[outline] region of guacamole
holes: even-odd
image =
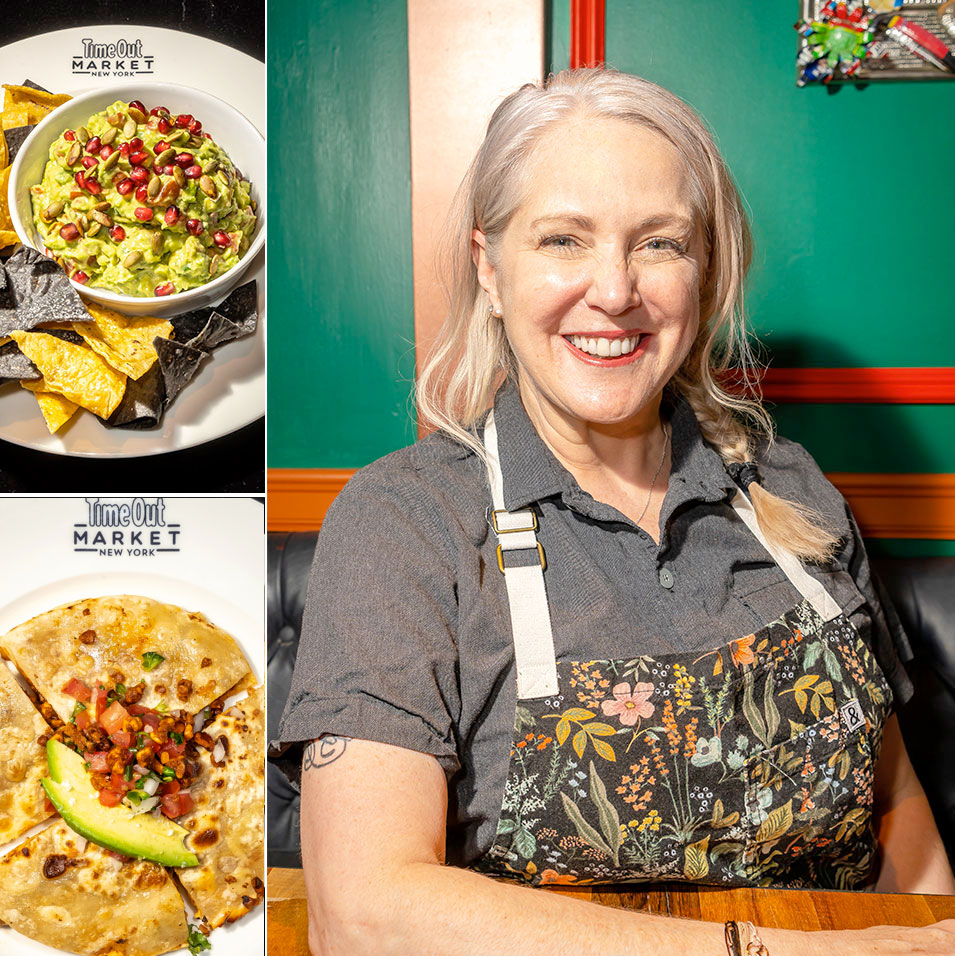
[[[34,221],[47,248],[75,281],[127,295],[162,296],[200,286],[233,268],[247,249],[256,224],[255,204],[250,197],[250,186],[222,149],[202,129],[201,122],[190,115],[174,116],[162,106],[148,111],[142,102],[117,102],[90,117],[84,127],[66,130],[51,146],[42,182],[31,189]]]

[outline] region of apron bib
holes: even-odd
[[[804,597],[800,603],[761,629],[713,649],[612,660],[556,660],[543,579],[545,556],[536,537],[537,520],[533,511],[505,512],[493,412],[485,429],[494,507],[492,522],[499,541],[498,564],[505,577],[511,613],[518,686],[514,733],[502,808],[493,845],[474,865],[476,870],[533,884],[584,884],[666,880],[733,885],[852,888],[865,882],[877,857],[872,814],[874,770],[893,696],[875,658],[833,599],[793,555],[770,546],[760,533],[750,501],[738,491],[731,505]],[[506,551],[536,549],[539,559],[528,567],[506,567]]]

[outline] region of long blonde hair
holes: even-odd
[[[642,78],[608,69],[584,69],[559,72],[541,85],[528,84],[504,99],[492,115],[484,140],[454,199],[444,251],[449,277],[449,312],[416,387],[420,416],[484,458],[477,427],[503,377],[512,370],[514,359],[501,322],[491,316],[471,253],[471,232],[476,226],[485,234],[488,259],[494,264],[504,231],[522,199],[529,156],[545,131],[574,114],[620,119],[659,133],[679,151],[691,176],[693,205],[702,224],[708,260],[704,272],[700,304],[700,328],[692,348],[670,383],[692,407],[704,437],[727,464],[751,462],[760,437],[772,442],[773,424],[759,400],[723,386],[729,375],[751,395],[758,396],[757,367],[747,330],[743,305],[743,281],[751,260],[751,236],[740,195],[708,130],[693,110],[675,95]],[[839,542],[824,526],[820,515],[808,506],[780,498],[753,481],[748,490],[761,528],[766,538],[809,561],[826,562]]]

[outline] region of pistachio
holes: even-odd
[[[158,205],[168,205],[174,201],[178,196],[180,192],[180,186],[173,180],[167,180],[156,200]]]
[[[78,141],[74,141],[70,150],[67,156],[67,164],[71,166],[75,165],[79,160],[82,154],[82,146]]]
[[[95,208],[91,211],[90,215],[96,222],[110,229],[114,224],[113,220],[104,212]]]
[[[81,230],[84,234],[88,229],[89,225],[89,220],[85,214],[81,214],[77,220],[77,224]]]
[[[163,184],[160,176],[154,176],[149,182],[147,188],[147,194],[150,199],[155,199],[161,191]]]
[[[126,118],[120,111],[116,113],[107,116],[107,123],[111,126],[117,128],[123,126]]]
[[[164,237],[161,231],[156,230],[153,235],[151,241],[151,250],[156,256],[161,255],[164,247]]]
[[[121,155],[118,150],[113,152],[103,162],[101,167],[105,170],[109,170],[116,166]]]
[[[49,222],[57,218],[63,211],[65,207],[65,201],[58,200],[53,202],[44,209],[42,215],[45,220]]]
[[[217,189],[213,180],[208,175],[202,175],[199,180],[199,184],[200,188],[205,194],[211,198],[215,198],[217,195]]]
[[[219,169],[219,164],[218,159],[212,158],[202,166],[202,173],[211,175]]]
[[[100,138],[102,145],[110,145],[117,138],[119,131],[115,128],[112,127],[103,132]]]
[[[110,208],[111,204],[109,201],[103,201],[93,205],[91,208],[98,211],[104,211]]]
[[[90,135],[86,127],[81,126],[77,129],[75,134],[76,140],[82,144],[88,142]]]
[[[180,129],[166,137],[166,142],[171,145],[180,144],[189,139],[189,134],[187,130],[183,129]]]
[[[128,109],[128,114],[130,118],[134,120],[137,124],[146,122],[147,116],[136,107],[130,106]]]
[[[218,271],[221,262],[221,258],[219,254],[216,254],[212,256],[209,266],[209,274],[210,278],[216,275]]]
[[[177,185],[182,189],[186,184],[186,177],[182,168],[176,165],[173,170],[173,178]]]
[[[133,250],[125,256],[122,262],[123,267],[127,269],[131,269],[143,259],[142,253],[137,250]]]
[[[93,222],[85,233],[89,237],[95,236],[99,232],[102,227],[99,222]]]
[[[136,136],[137,128],[137,122],[130,116],[125,123],[122,132],[123,136],[128,140]]]
[[[256,201],[252,200],[250,203],[250,208],[253,213],[257,211],[257,205]]]

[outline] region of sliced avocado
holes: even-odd
[[[50,778],[43,778],[41,782],[49,798],[63,819],[73,830],[95,843],[125,855],[154,861],[169,866],[186,867],[199,865],[197,857],[183,846],[183,841],[189,832],[174,821],[148,814],[135,815],[126,805],[107,807],[101,804],[81,756],[55,739],[47,742],[47,753]]]

